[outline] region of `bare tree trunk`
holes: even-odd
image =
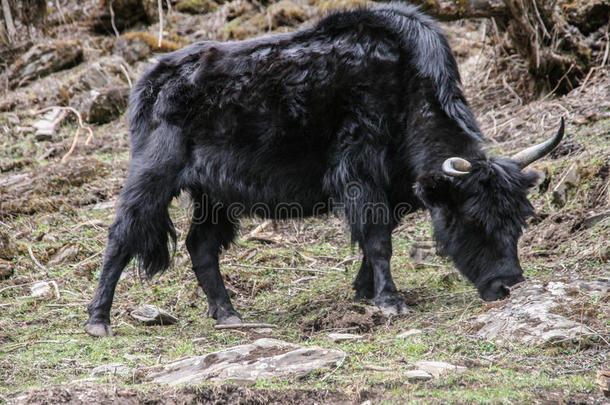
[[[2,0],[2,6],[3,14],[7,30],[8,37],[8,41],[11,42],[15,37],[17,33],[12,17],[10,6],[7,0]]]
[[[576,87],[584,76],[594,65],[594,43],[600,41],[594,37],[604,36],[598,32],[603,26],[607,26],[610,18],[610,2],[606,0],[571,1],[553,0],[408,0],[414,4],[419,5],[421,10],[443,21],[482,17],[494,18],[500,28],[506,31],[513,47],[521,54],[528,63],[529,70],[537,80],[536,89],[537,93],[552,91],[562,94]]]
[[[442,21],[450,21],[468,18],[493,17],[506,17],[510,15],[508,9],[502,0],[466,0],[462,1],[458,0],[410,0],[409,2],[419,6],[422,11]]]

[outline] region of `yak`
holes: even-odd
[[[167,209],[173,198],[185,190],[193,199],[193,218],[185,241],[196,277],[206,295],[210,316],[220,324],[242,323],[242,318],[230,302],[219,268],[219,254],[232,244],[241,217],[254,216],[277,219],[329,214],[341,214],[350,229],[352,242],[362,250],[363,258],[353,286],[356,298],[370,301],[391,315],[406,312],[390,271],[392,231],[406,213],[425,208],[430,212],[438,248],[452,258],[459,271],[474,285],[484,300],[499,300],[509,295],[510,287],[524,280],[517,253],[517,242],[533,209],[527,198],[528,189],[536,184],[538,175],[523,168],[551,151],[564,135],[563,119],[556,135],[509,158],[489,157],[484,150],[485,140],[461,90],[457,65],[446,38],[433,20],[410,5],[387,4],[326,15],[312,26],[292,32],[233,42],[204,41],[164,55],[138,81],[130,95],[129,120],[131,158],[127,180],[119,199],[115,220],[110,227],[99,283],[88,309],[87,333],[96,336],[110,336],[110,311],[117,282],[125,266],[134,257],[149,278],[171,265],[170,246],[176,244],[176,234]]]

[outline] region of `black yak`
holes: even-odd
[[[87,333],[98,336],[110,335],[110,310],[117,281],[126,264],[135,256],[148,278],[170,266],[169,244],[177,238],[168,213],[168,204],[183,190],[190,192],[194,202],[193,220],[186,241],[197,280],[207,295],[209,314],[220,324],[241,322],[241,317],[230,302],[219,269],[219,254],[235,237],[239,216],[254,215],[271,218],[302,217],[337,211],[347,219],[353,241],[363,250],[363,261],[353,286],[358,299],[367,299],[391,314],[406,310],[390,274],[391,233],[405,212],[425,207],[430,211],[438,244],[487,301],[505,298],[510,287],[524,279],[517,255],[517,241],[533,209],[525,195],[538,176],[522,169],[554,148],[563,135],[563,122],[556,136],[509,159],[489,157],[483,152],[483,137],[461,91],[457,66],[446,39],[433,20],[407,5],[389,4],[328,15],[312,27],[290,33],[231,43],[201,42],[165,55],[139,80],[130,97],[131,159],[128,178],[120,197],[115,221],[109,230],[108,242],[97,292],[88,307]]]

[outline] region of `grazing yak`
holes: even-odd
[[[390,273],[391,233],[405,213],[422,208],[429,209],[438,246],[452,258],[460,272],[474,284],[485,301],[506,298],[510,287],[524,279],[517,254],[517,241],[533,209],[525,195],[538,177],[523,167],[553,150],[564,134],[563,119],[557,135],[510,158],[488,157],[483,150],[484,139],[462,93],[457,65],[446,39],[433,20],[407,5],[389,4],[328,15],[312,27],[289,33],[230,43],[200,42],[160,57],[133,88],[130,100],[131,161],[127,181],[121,194],[115,220],[109,230],[108,241],[97,291],[88,308],[87,333],[97,336],[110,335],[110,311],[117,282],[126,264],[135,257],[149,278],[170,265],[169,243],[177,238],[167,209],[172,199],[185,189],[193,197],[194,213],[186,243],[198,282],[208,298],[209,314],[220,324],[240,323],[241,317],[230,301],[219,270],[219,253],[233,241],[240,217],[253,215],[270,218],[305,217],[330,212],[342,214],[350,226],[352,242],[358,244],[364,256],[353,286],[357,299],[368,299],[388,313],[401,313],[406,309]]]

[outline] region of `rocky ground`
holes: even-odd
[[[367,304],[353,302],[350,285],[358,269],[359,253],[350,247],[345,227],[335,217],[273,223],[255,220],[244,221],[240,240],[221,258],[225,280],[237,308],[249,321],[269,324],[250,329],[216,329],[206,314],[206,302],[193,276],[183,242],[190,215],[187,201],[177,198],[171,210],[180,238],[173,268],[151,282],[140,281],[135,266],[130,266],[118,287],[112,315],[115,337],[96,340],[84,334],[85,307],[96,285],[108,227],[126,172],[129,151],[125,111],[129,89],[157,53],[170,51],[203,39],[233,40],[298,28],[329,11],[357,6],[365,1],[298,1],[262,2],[184,0],[164,10],[162,43],[157,40],[160,27],[157,9],[144,1],[137,7],[113,10],[114,21],[105,1],[61,1],[50,7],[45,35],[31,29],[24,43],[6,54],[0,79],[0,401],[12,403],[291,403],[604,403],[602,370],[610,369],[610,69],[601,62],[578,88],[563,96],[531,96],[532,84],[523,61],[500,41],[488,20],[443,24],[460,65],[466,95],[488,139],[491,154],[507,154],[553,134],[562,115],[568,121],[566,140],[551,156],[535,164],[545,178],[530,195],[537,211],[519,245],[527,282],[515,289],[508,300],[485,304],[448,261],[436,255],[426,212],[409,215],[395,232],[393,265],[396,282],[411,311],[408,315],[389,319]]]

